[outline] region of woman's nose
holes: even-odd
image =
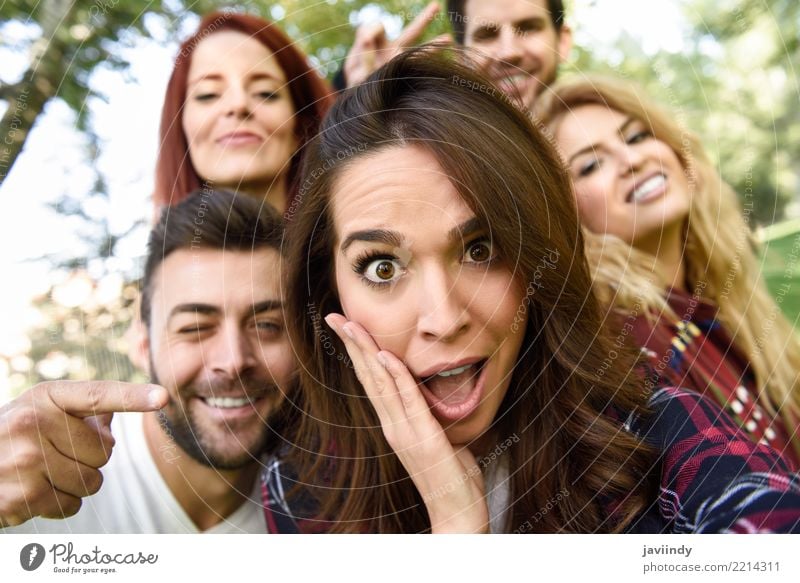
[[[468,329],[470,319],[466,303],[462,301],[460,291],[457,286],[452,284],[444,271],[429,273],[420,281],[418,327],[421,334],[432,340],[449,341],[457,337]]]

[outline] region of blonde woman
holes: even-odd
[[[628,83],[606,78],[583,78],[563,81],[543,97],[538,114],[550,130],[572,177],[579,211],[588,239],[587,251],[598,295],[622,317],[618,341],[633,340],[648,351],[660,373],[674,383],[714,397],[753,439],[779,449],[796,468],[800,468],[800,376],[800,343],[760,278],[755,243],[732,188],[725,184],[705,153],[698,139]]]

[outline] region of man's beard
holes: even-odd
[[[170,395],[170,402],[158,412],[159,424],[166,435],[194,460],[206,466],[220,470],[237,470],[254,463],[268,448],[272,431],[268,422],[274,412],[269,410],[269,417],[263,420],[263,429],[257,438],[246,446],[242,443],[242,449],[234,455],[219,451],[217,445],[219,436],[210,434],[196,419],[185,402]],[[264,379],[257,379],[251,375],[241,377],[236,381],[211,384],[207,386],[212,394],[225,395],[227,388],[234,384],[244,389],[248,395],[271,396],[279,394],[280,390],[274,383]],[[210,391],[192,391],[193,384],[180,389],[189,394],[208,394]],[[161,384],[155,371],[151,357],[150,361],[152,383]],[[224,437],[237,438],[235,430],[230,428]]]

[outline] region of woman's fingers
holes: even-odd
[[[367,356],[352,335],[352,330],[343,328],[347,321],[344,317],[338,314],[329,314],[325,319],[328,324],[337,334],[343,342],[354,367],[356,374],[375,410],[384,429],[396,422],[388,408],[385,396],[388,391],[385,383],[376,383],[373,373],[374,365],[370,366]]]
[[[376,356],[379,363],[383,365],[386,370],[393,379],[397,388],[400,399],[406,413],[407,417],[413,420],[422,418],[423,419],[430,417],[430,411],[427,403],[420,390],[416,381],[404,363],[388,351],[379,351]]]
[[[488,512],[483,496],[480,473],[474,458],[467,450],[457,453],[447,438],[440,424],[431,413],[415,379],[403,362],[391,353],[380,349],[368,332],[355,322],[350,322],[340,314],[330,314],[324,319],[343,341],[355,367],[358,377],[379,417],[384,435],[423,497],[434,532],[478,532],[484,530],[488,520]]]

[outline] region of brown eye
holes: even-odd
[[[486,241],[481,241],[474,243],[468,248],[467,253],[470,262],[479,263],[487,262],[493,258],[491,244]]]
[[[393,278],[395,271],[394,264],[390,261],[385,261],[385,260],[378,263],[375,268],[375,275],[379,278],[383,280],[389,280]]]
[[[404,267],[394,258],[379,257],[371,260],[366,260],[364,266],[357,269],[357,270],[367,282],[376,285],[382,285],[395,282],[402,273]]]

